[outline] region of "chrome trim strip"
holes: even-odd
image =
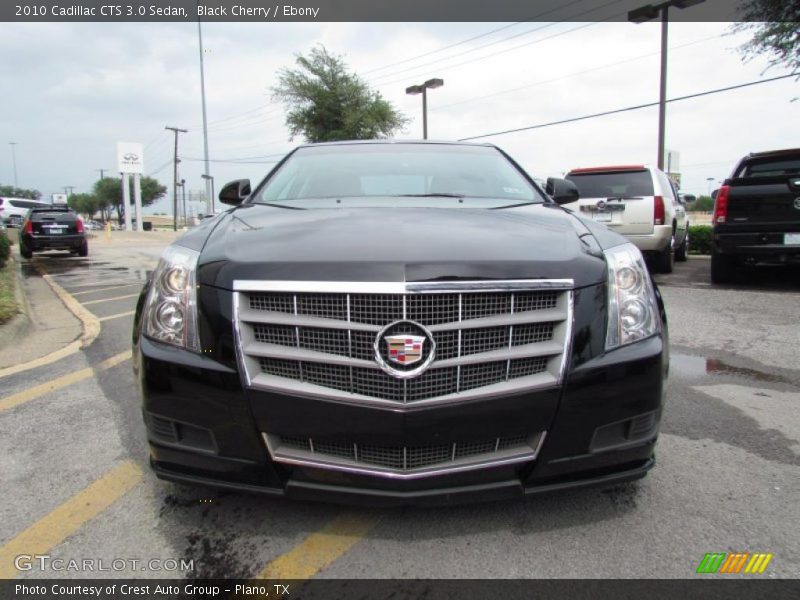
[[[356,464],[354,460],[349,463],[343,461],[327,460],[316,455],[312,458],[304,455],[311,454],[298,449],[297,454],[293,455],[273,446],[272,436],[266,433],[261,433],[267,447],[271,460],[278,463],[365,475],[369,475],[400,480],[410,480],[433,476],[449,474],[485,468],[491,468],[531,461],[537,458],[544,442],[547,432],[543,431],[530,437],[528,449],[522,452],[517,452],[513,449],[498,451],[507,453],[502,458],[488,459],[493,454],[483,454],[483,460],[472,460],[468,457],[461,459],[456,459],[457,464],[444,465],[440,464],[432,467],[426,467],[405,472],[374,465]]]
[[[540,280],[502,280],[410,282],[368,282],[271,280],[267,281],[249,280],[233,280],[233,291],[266,292],[317,293],[396,294],[471,292],[493,292],[540,290],[566,290],[574,288],[574,279],[542,279]]]

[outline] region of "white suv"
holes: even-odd
[[[569,204],[565,207],[576,206],[581,212],[624,236],[637,246],[651,262],[655,272],[672,273],[674,259],[684,260],[688,251],[687,221],[683,205],[679,202],[675,188],[666,174],[657,168],[644,165],[627,165],[572,169],[565,178],[575,184],[580,192],[580,198],[574,204]]]
[[[26,216],[29,209],[37,207],[45,207],[51,204],[31,199],[27,199],[4,197],[0,197],[0,219],[8,226],[20,227]]]

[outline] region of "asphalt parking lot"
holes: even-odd
[[[143,239],[122,235],[94,240],[86,260],[55,253],[38,256],[20,266],[26,289],[40,284],[44,275],[78,305],[84,327],[97,328],[87,346],[27,370],[0,369],[0,469],[3,473],[4,502],[0,503],[0,577],[84,577],[86,573],[35,563],[20,570],[14,566],[15,556],[38,554],[68,560],[124,561],[124,567],[97,574],[104,577],[312,577],[481,578],[556,577],[691,578],[707,552],[767,552],[774,556],[761,578],[800,578],[800,491],[800,359],[798,355],[800,275],[793,269],[766,270],[746,284],[723,287],[710,285],[708,259],[692,257],[672,274],[656,276],[667,306],[672,346],[670,378],[655,467],[647,478],[636,483],[495,503],[438,508],[360,509],[188,487],[158,481],[148,470],[145,436],[129,358],[133,309],[140,286],[169,238],[143,235]],[[191,569],[170,569],[172,560],[191,564]],[[161,569],[147,561],[160,559]]]

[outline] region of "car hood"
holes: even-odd
[[[376,281],[387,282],[407,281],[505,279],[573,279],[577,288],[605,281],[605,266],[597,242],[580,220],[554,205],[537,205],[498,210],[459,208],[393,207],[295,210],[255,205],[244,205],[221,217],[205,236],[199,266],[198,283],[232,290],[234,280]]]

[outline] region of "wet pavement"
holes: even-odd
[[[723,288],[709,285],[706,259],[676,265],[675,274],[657,277],[669,314],[672,343],[671,369],[655,468],[646,479],[636,483],[501,502],[431,509],[413,508],[371,511],[181,486],[156,480],[148,470],[144,429],[129,360],[101,370],[96,365],[129,349],[135,294],[155,264],[164,243],[122,241],[93,244],[87,260],[46,254],[33,259],[102,321],[102,333],[90,347],[52,365],[0,380],[5,389],[21,390],[92,367],[95,375],[0,413],[0,462],[8,499],[0,505],[0,545],[12,543],[25,528],[35,524],[126,460],[141,471],[128,491],[49,550],[50,555],[66,558],[169,558],[193,561],[191,570],[166,573],[169,577],[252,576],[342,515],[369,514],[377,523],[318,573],[324,577],[598,577],[692,577],[705,552],[771,552],[775,555],[763,577],[800,577],[800,537],[796,532],[800,508],[800,362],[796,313],[800,290],[786,275]],[[163,577],[165,572],[124,570],[103,576]],[[47,572],[48,577],[78,577],[81,573]],[[35,568],[20,575],[27,579],[46,575]],[[40,272],[23,265],[24,277],[38,277]]]

